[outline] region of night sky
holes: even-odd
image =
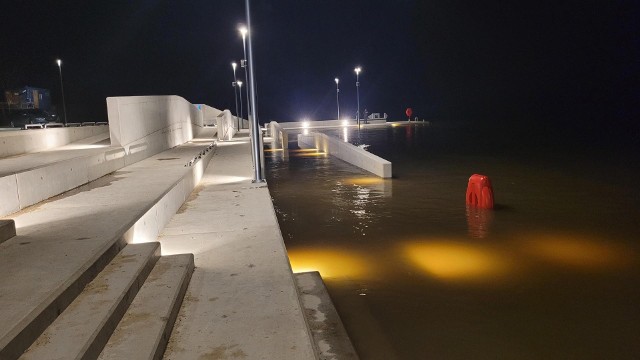
[[[405,107],[413,107],[415,115],[439,123],[461,123],[492,128],[512,127],[553,129],[569,133],[577,128],[582,133],[638,136],[640,84],[640,7],[635,0],[527,1],[415,1],[401,0],[385,1],[282,0],[276,1],[252,1],[252,21],[260,122],[335,118],[335,76],[340,77],[341,114],[355,117],[355,65],[361,65],[361,108],[373,112],[386,112],[394,119],[402,119]],[[177,94],[194,103],[206,103],[218,108],[234,109],[231,62],[242,58],[242,42],[236,28],[244,21],[244,1],[141,1],[137,0],[81,1],[15,0],[3,5],[0,41],[0,89],[14,88],[28,85],[51,89],[54,103],[61,104],[56,58],[62,58],[69,121],[106,120],[105,97],[112,96]]]

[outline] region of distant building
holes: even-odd
[[[47,111],[51,111],[51,103],[50,90],[28,86],[26,86],[17,90],[11,90],[5,91],[5,103],[0,103],[0,107],[7,109],[39,109]]]

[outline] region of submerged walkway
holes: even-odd
[[[220,142],[200,184],[165,228],[160,238],[163,255],[188,252],[195,255],[195,270],[165,354],[165,359],[297,359],[315,359],[314,350],[299,301],[295,284],[267,185],[252,183],[252,164],[249,139],[244,132],[232,141]]]

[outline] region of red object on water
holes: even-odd
[[[469,179],[466,195],[466,203],[469,205],[475,206],[479,208],[489,209],[493,209],[494,205],[494,199],[492,187],[489,177],[478,174],[473,174]]]
[[[408,115],[406,116],[410,118],[412,114],[412,108],[407,108],[405,112],[405,114]]]

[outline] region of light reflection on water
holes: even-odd
[[[287,160],[276,152],[267,154],[269,185],[294,271],[319,270],[362,359],[447,359],[634,358],[640,351],[640,304],[638,249],[638,208],[627,192],[632,189],[623,178],[593,178],[589,173],[614,173],[589,162],[587,166],[571,168],[563,159],[551,157],[541,160],[528,154],[503,156],[498,152],[475,153],[438,130],[418,125],[357,132],[350,128],[346,137],[354,144],[368,144],[370,151],[394,162],[394,178],[384,180],[329,156],[304,156],[315,151],[291,151]],[[474,173],[484,173],[492,178],[496,200],[496,211],[467,208],[464,199],[468,177]],[[331,134],[345,139],[343,128]]]

